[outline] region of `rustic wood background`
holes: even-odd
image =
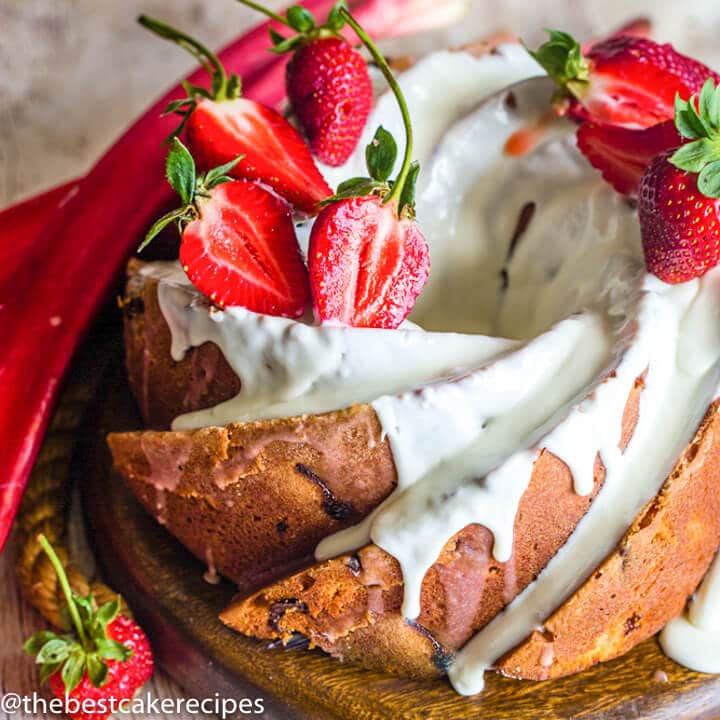
[[[0,207],[83,172],[141,111],[176,78],[188,71],[193,63],[176,49],[158,41],[134,25],[134,18],[141,10],[193,31],[211,45],[220,46],[256,21],[258,17],[231,0],[0,0]],[[433,44],[456,43],[500,29],[510,29],[523,35],[530,44],[539,42],[543,27],[566,28],[584,38],[596,37],[637,15],[649,15],[655,23],[655,37],[675,43],[676,47],[720,68],[720,4],[716,1],[626,0],[473,0],[470,21],[429,38],[399,42],[399,51],[414,51]],[[12,542],[0,560],[0,693],[30,694],[38,688],[33,661],[24,655],[20,644],[40,625],[37,615],[18,597],[13,570]],[[157,697],[179,697],[183,692],[158,671],[149,690]],[[77,516],[73,526],[73,544],[91,566],[93,556],[84,545],[81,522]],[[0,713],[0,720],[45,718],[50,716]],[[273,0],[267,4],[277,8],[284,3]]]

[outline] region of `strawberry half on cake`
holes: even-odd
[[[446,674],[461,694],[480,692],[487,669],[532,680],[558,678],[620,655],[672,622],[662,637],[668,653],[695,668],[718,672],[719,573],[716,566],[686,616],[685,605],[708,571],[720,544],[720,416],[717,411],[720,374],[720,204],[720,96],[712,70],[648,39],[623,34],[583,51],[571,36],[557,32],[532,55],[519,43],[498,44],[491,53],[443,49],[420,59],[396,78],[356,20],[340,4],[325,26],[294,16],[308,31],[291,49],[352,28],[387,80],[346,163],[314,169],[332,189],[310,208],[297,194],[249,171],[245,158],[257,153],[263,112],[222,122],[235,133],[232,150],[210,162],[194,132],[169,151],[168,179],[181,197],[180,208],[157,223],[148,239],[172,223],[181,229],[179,260],[130,263],[125,328],[129,381],[148,429],[108,437],[115,465],[144,506],[193,553],[239,586],[240,594],[222,614],[222,621],[244,635],[287,643],[298,635],[334,656],[373,669],[424,679]],[[281,167],[311,167],[310,149],[284,146],[269,156]],[[179,107],[189,128],[209,98]],[[292,79],[313,73],[311,62]]]

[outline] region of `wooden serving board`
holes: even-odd
[[[141,424],[120,367],[115,367],[108,377],[89,422],[75,466],[82,493],[91,542],[108,583],[123,594],[148,632],[159,662],[193,697],[266,697],[266,718],[310,718],[317,720],[423,719],[427,720],[563,718],[627,720],[631,718],[720,718],[720,678],[689,672],[666,658],[653,638],[627,655],[570,678],[544,683],[521,682],[488,674],[486,692],[472,699],[457,696],[446,681],[415,682],[371,672],[337,662],[318,651],[271,649],[267,644],[242,637],[223,626],[216,616],[235,593],[231,584],[209,585],[203,578],[206,569],[145,512],[112,469],[105,441],[106,432],[139,428]],[[665,672],[667,683],[658,679]]]

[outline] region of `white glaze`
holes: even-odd
[[[660,635],[660,643],[665,653],[675,661],[693,670],[709,673],[720,673],[720,554],[715,559],[710,571],[690,603],[687,611],[667,625]]]
[[[540,448],[547,447],[570,466],[578,493],[591,492],[595,457],[599,453],[606,468],[605,484],[573,535],[535,581],[461,651],[450,675],[459,692],[472,693],[481,690],[484,670],[532,631],[575,589],[613,547],[643,504],[653,497],[716,392],[720,344],[720,276],[716,270],[701,281],[673,288],[643,274],[636,214],[604,184],[576,151],[568,127],[550,126],[545,144],[520,160],[504,157],[501,147],[513,131],[538,121],[548,108],[550,84],[543,79],[513,87],[513,104],[504,92],[479,102],[509,82],[538,73],[521,48],[510,46],[480,61],[463,54],[436,53],[400,77],[416,122],[418,156],[425,166],[418,189],[417,215],[431,246],[432,278],[411,318],[426,329],[505,335],[517,341],[482,336],[407,330],[393,332],[307,325],[237,310],[211,311],[173,269],[159,267],[150,272],[171,273],[160,282],[160,305],[173,333],[173,356],[179,360],[188,349],[209,340],[217,343],[244,383],[238,397],[213,409],[179,417],[173,427],[184,428],[329,410],[371,400],[392,446],[399,477],[398,489],[368,520],[321,543],[317,555],[324,558],[361,545],[371,538],[400,560],[406,586],[405,615],[417,616],[422,578],[450,536],[471,522],[483,524],[495,534],[494,554],[500,561],[510,556],[514,516]],[[618,447],[623,409],[634,380],[647,371],[638,424],[625,454]],[[519,212],[528,201],[536,202],[535,214],[508,266],[509,290],[500,293],[500,277]],[[380,122],[401,138],[398,112],[386,95],[378,103],[367,129],[368,138]],[[336,177],[346,177],[364,172],[362,147]]]

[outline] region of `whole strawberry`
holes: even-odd
[[[717,81],[720,77],[702,63],[679,53],[669,44],[659,44],[647,38],[630,35],[617,35],[595,44],[584,54],[578,42],[569,34],[558,31],[548,31],[551,39],[531,54],[560,88],[558,99],[576,117],[638,128],[650,126],[673,117],[676,93],[686,99],[701,89],[704,81],[710,76]]]
[[[307,213],[314,213],[321,201],[332,193],[314,162],[306,144],[296,129],[275,109],[241,96],[241,79],[236,75],[227,73],[217,56],[192,37],[159,21],[140,15],[139,23],[162,38],[177,44],[198,58],[211,75],[211,88],[184,84],[189,97],[173,101],[165,112],[182,116],[181,124],[171,137],[178,135],[184,128],[187,132],[187,141],[201,170],[207,170],[230,162],[242,154],[242,160],[233,166],[231,172],[234,178],[262,181],[298,209]]]
[[[708,78],[699,96],[694,96],[688,101],[677,100],[675,122],[678,131],[688,142],[677,150],[665,152],[655,159],[642,177],[639,194],[639,213],[644,253],[648,270],[667,283],[680,283],[700,277],[720,262],[720,88],[716,89],[712,78]]]
[[[414,190],[420,167],[412,161],[412,129],[405,99],[386,62],[365,32],[346,10],[340,12],[367,47],[388,81],[399,103],[406,129],[406,147],[402,165],[396,180],[390,181],[397,155],[397,146],[392,135],[380,127],[366,153],[369,177],[348,180],[339,187],[336,195],[328,200],[312,227],[308,256],[310,283],[316,317],[322,321],[362,327],[397,328],[411,311],[428,278],[429,270],[428,246],[414,219]]]
[[[336,167],[344,164],[357,146],[371,111],[373,99],[373,89],[366,62],[360,53],[340,34],[345,24],[341,11],[346,3],[342,0],[333,7],[325,24],[319,27],[310,12],[298,5],[288,9],[284,17],[259,7],[253,2],[240,0],[243,4],[261,11],[298,33],[287,38],[271,28],[271,34],[274,44],[273,51],[277,53],[293,52],[286,71],[286,89],[290,103],[314,155],[325,164]]]
[[[64,594],[69,627],[73,628],[76,634],[58,635],[48,631],[38,632],[25,645],[25,650],[36,656],[41,669],[41,682],[48,680],[55,696],[62,699],[69,697],[76,704],[67,703],[68,714],[76,720],[104,720],[125,701],[129,701],[153,674],[153,658],[147,638],[136,622],[119,615],[119,603],[115,600],[97,608],[91,595],[82,597],[72,591],[65,572],[55,552],[45,537],[41,535],[39,541],[54,567]]]

